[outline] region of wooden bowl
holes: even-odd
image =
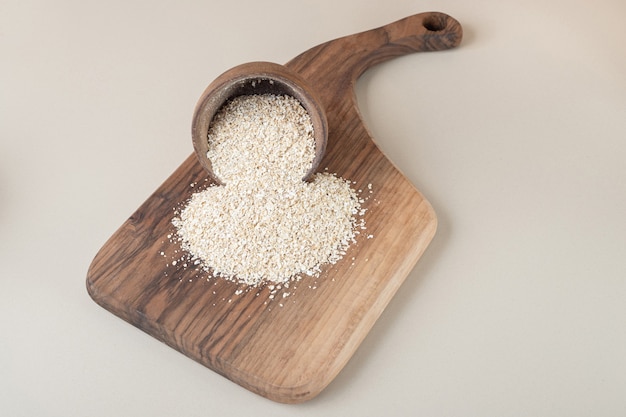
[[[228,100],[244,95],[265,94],[288,95],[298,100],[311,117],[314,131],[315,149],[315,157],[309,170],[302,180],[307,180],[315,173],[324,154],[326,147],[328,132],[326,115],[320,103],[315,94],[302,77],[282,65],[269,62],[250,62],[235,67],[225,72],[215,79],[204,91],[197,104],[194,112],[192,124],[192,137],[194,149],[200,163],[208,172],[212,180],[219,184],[223,184],[213,171],[211,162],[207,156],[208,146],[208,130],[211,122],[218,111]]]

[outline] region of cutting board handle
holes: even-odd
[[[337,83],[336,88],[351,87],[358,77],[370,67],[393,58],[415,52],[437,51],[453,48],[461,43],[463,32],[460,23],[449,15],[439,12],[425,12],[410,16],[378,28],[336,39],[317,46],[297,56],[286,65],[299,73],[306,78],[333,80]]]
[[[458,46],[462,39],[462,27],[457,20],[446,14],[439,12],[426,12],[407,17],[374,30],[374,32],[382,32],[387,36],[378,46],[375,42],[363,44],[370,47],[364,51],[366,65],[366,69],[384,60],[414,52],[422,52],[444,50]],[[365,35],[369,32],[364,32],[361,36]]]

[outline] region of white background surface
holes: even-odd
[[[335,1],[68,1],[0,0],[0,414],[4,416],[348,416],[620,416],[626,413],[626,185],[626,4],[622,0],[572,1]],[[445,11],[463,23],[466,37],[459,50],[403,57],[372,69],[360,80],[357,93],[365,119],[381,147],[432,203],[439,217],[438,235],[348,365],[318,398],[297,406],[280,405],[252,394],[162,344],[97,306],[87,295],[84,282],[90,261],[103,243],[191,152],[190,121],[196,100],[207,85],[224,70],[250,60],[282,62],[319,43],[429,10]]]

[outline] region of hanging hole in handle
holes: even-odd
[[[440,15],[435,14],[428,16],[424,19],[423,24],[424,28],[425,28],[429,31],[437,32],[442,30],[446,27],[447,23],[445,15]]]

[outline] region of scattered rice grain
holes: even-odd
[[[309,183],[301,180],[310,167],[314,156],[313,127],[309,116],[297,100],[288,96],[254,95],[238,97],[226,104],[218,113],[209,127],[209,158],[212,162],[214,172],[224,182],[223,186],[211,186],[194,194],[177,216],[172,220],[182,247],[190,255],[193,262],[218,277],[253,286],[270,282],[270,291],[274,290],[274,284],[280,284],[303,275],[315,276],[320,273],[322,264],[334,264],[344,256],[349,245],[355,241],[355,227],[365,228],[364,218],[357,222],[355,216],[366,214],[361,208],[363,201],[351,187],[351,182],[326,172],[316,174]]]

